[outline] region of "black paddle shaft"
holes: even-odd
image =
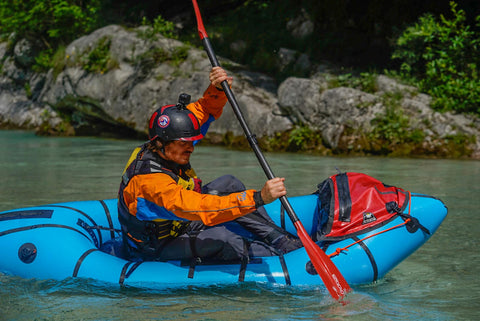
[[[346,281],[331,260],[310,237],[291,206],[285,195],[279,199],[286,210],[297,231],[297,233],[315,269],[322,279],[332,297],[338,300],[343,298],[351,289]],[[227,80],[221,82],[221,85],[243,129],[249,143],[269,180],[275,177],[258,145],[255,135],[252,134],[242,114],[238,104],[228,84]],[[202,22],[201,15],[196,0],[192,0],[197,20],[199,36],[202,40],[205,49],[213,67],[219,67],[220,65],[215,55]]]
[[[255,134],[252,133],[244,117],[232,91],[226,80],[221,83],[222,87],[245,134],[248,141],[256,156],[268,179],[273,179],[275,176],[272,171],[259,146]],[[214,52],[208,37],[204,37],[202,41],[212,66],[219,68],[220,64]],[[279,199],[293,223],[297,222],[299,220],[286,196],[279,197]]]

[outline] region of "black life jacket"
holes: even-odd
[[[185,170],[190,170],[191,175],[197,178],[189,165],[183,167],[182,176],[177,175],[171,170],[162,165],[165,161],[155,153],[149,150],[145,144],[140,147],[136,148],[132,154],[123,174],[118,195],[118,216],[122,227],[123,237],[128,246],[135,249],[145,255],[155,257],[167,241],[184,233],[189,225],[190,221],[159,219],[152,221],[146,221],[140,220],[129,212],[123,197],[123,192],[126,187],[134,176],[155,173],[167,175],[171,177],[176,183],[187,189],[194,190],[198,190],[200,184],[200,180],[194,179],[186,174]]]

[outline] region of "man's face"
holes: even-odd
[[[164,151],[164,155],[161,155],[167,160],[172,161],[176,163],[181,165],[185,165],[189,163],[189,161],[191,154],[194,150],[193,141],[173,141],[165,146]]]

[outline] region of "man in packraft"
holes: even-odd
[[[221,67],[213,67],[210,73],[210,85],[198,101],[189,104],[189,95],[181,95],[178,104],[163,106],[153,113],[149,122],[149,141],[134,150],[123,173],[119,194],[119,218],[122,228],[124,248],[130,258],[144,260],[176,260],[208,258],[225,261],[243,259],[249,256],[262,256],[286,253],[302,246],[299,240],[274,224],[262,206],[286,194],[283,178],[275,178],[267,181],[261,190],[247,190],[239,180],[230,175],[223,176],[203,186],[190,165],[190,157],[194,150],[194,142],[202,138],[201,126],[207,124],[221,115],[227,99],[221,87],[221,83],[226,80],[231,87],[232,80]],[[234,221],[242,226],[250,234],[247,236],[234,233],[221,223]]]

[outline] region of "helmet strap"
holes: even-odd
[[[165,153],[165,149],[166,145],[173,141],[170,141],[164,142],[162,139],[158,138],[157,137],[157,141],[160,145],[161,143],[161,147],[158,147],[158,145],[156,145],[159,151],[165,156],[166,156]]]
[[[164,156],[165,154],[165,143],[158,137],[157,137],[150,141],[149,146],[150,146],[149,149],[155,152],[161,152]]]
[[[159,150],[163,155],[165,155],[165,143],[159,139],[158,140],[157,142],[161,144],[161,148],[160,146]]]

